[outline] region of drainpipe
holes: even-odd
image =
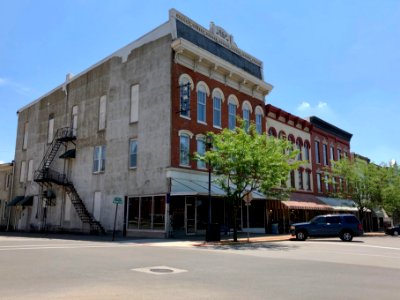
[[[12,162],[13,167],[12,170],[11,183],[9,193],[9,195],[8,204],[12,199],[13,196],[14,182],[15,166],[16,164],[14,159]],[[11,207],[8,207],[8,215],[7,226],[6,231],[9,231],[10,220],[11,216]]]

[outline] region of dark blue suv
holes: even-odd
[[[309,237],[339,237],[343,241],[352,241],[353,237],[363,235],[363,230],[362,225],[355,215],[349,214],[331,214],[327,215],[322,215],[314,217],[310,222],[298,223],[290,225],[290,231],[291,235],[295,236],[297,240],[303,241]]]

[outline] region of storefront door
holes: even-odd
[[[185,222],[186,234],[188,235],[192,235],[196,234],[197,228],[196,230],[197,218],[197,214],[196,199],[193,197],[186,197],[185,200]]]

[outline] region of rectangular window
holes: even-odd
[[[129,167],[132,168],[136,168],[137,166],[137,140],[131,140],[130,143],[130,158]]]
[[[180,165],[189,166],[190,140],[189,136],[185,134],[184,134],[180,136]]]
[[[337,149],[337,160],[340,160],[341,158],[341,149]]]
[[[232,103],[229,103],[228,108],[229,112],[227,113],[229,114],[228,119],[229,119],[228,122],[229,123],[228,125],[230,130],[234,130],[236,126],[236,105]]]
[[[337,189],[336,185],[336,181],[335,177],[332,177],[332,186],[333,192],[335,192],[336,194]]]
[[[104,95],[100,97],[99,102],[99,125],[98,129],[100,130],[104,130],[106,127],[106,111],[107,97]]]
[[[11,184],[11,178],[12,174],[7,174],[5,184],[5,190],[8,190],[10,188]]]
[[[188,81],[188,83],[180,85],[180,115],[186,117],[190,118],[190,84]]]
[[[28,164],[28,168],[27,181],[29,181],[29,182],[33,180],[33,160],[29,160]]]
[[[197,153],[200,155],[204,155],[206,151],[206,144],[204,140],[205,139],[197,139]],[[206,162],[204,161],[198,160],[197,163],[197,168],[202,169],[206,169]]]
[[[68,194],[67,193],[65,197],[64,210],[64,221],[68,222],[69,220],[70,222],[71,210],[72,205],[71,200]]]
[[[138,122],[138,118],[139,102],[139,85],[137,84],[132,86],[131,85],[130,105],[131,103],[130,112],[130,121],[131,123],[136,122]]]
[[[291,186],[292,188],[296,188],[295,181],[295,174],[293,169],[291,172],[290,170],[290,180]]]
[[[72,116],[71,125],[73,137],[77,135],[78,119],[78,106],[73,106],[72,109]]]
[[[316,176],[317,174],[317,190],[320,194],[322,191],[322,185],[321,178],[321,174],[317,173]]]
[[[199,89],[197,93],[198,100],[197,111],[197,118],[198,122],[206,123],[206,92]]]
[[[299,188],[300,189],[304,189],[303,182],[303,173],[300,169],[298,172]]]
[[[323,144],[323,155],[324,165],[328,165],[328,160],[327,145],[325,144]]]
[[[96,146],[94,149],[93,168],[93,173],[97,173],[105,171],[106,151],[106,146],[102,145],[103,146]]]
[[[258,134],[262,134],[262,115],[260,114],[256,114],[256,130]]]
[[[315,141],[315,147],[316,159],[316,163],[320,163],[321,162],[320,159],[319,143],[318,141],[317,141]]]
[[[22,161],[21,164],[20,177],[20,181],[21,183],[25,182],[26,172],[26,162],[24,161]]]
[[[140,214],[139,229],[151,229],[152,221],[153,202],[153,198],[151,197],[142,197],[141,200],[141,209]]]
[[[334,146],[330,146],[330,160],[333,161],[334,161]]]
[[[24,130],[23,141],[23,145],[22,149],[25,150],[27,149],[28,143],[28,132],[29,124],[27,121],[24,125]]]
[[[326,174],[324,178],[325,186],[325,192],[328,193],[329,191],[329,176],[327,175]]]
[[[102,193],[98,191],[94,193],[93,208],[93,217],[98,221],[100,220],[101,214],[101,203]]]
[[[214,127],[222,128],[221,127],[221,107],[222,99],[217,97],[214,97],[213,100],[213,123]]]
[[[47,141],[48,143],[52,143],[53,139],[54,129],[54,114],[50,114],[49,116],[48,125],[48,137]]]
[[[307,190],[309,190],[310,192],[311,188],[311,172],[306,172],[306,182]]]

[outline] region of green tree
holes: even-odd
[[[343,179],[345,187],[346,188],[340,187],[336,190],[338,195],[343,198],[350,198],[356,203],[359,213],[360,220],[364,220],[366,209],[373,209],[374,207],[381,206],[382,202],[382,191],[384,179],[382,168],[377,165],[355,157],[354,159],[349,159],[345,158],[332,163],[332,166],[330,171],[332,175]]]
[[[236,243],[237,240],[237,219],[238,207],[245,197],[256,190],[263,192],[267,196],[275,196],[286,191],[281,182],[286,182],[290,171],[297,168],[299,163],[294,160],[298,152],[293,150],[293,146],[289,141],[273,138],[268,138],[264,135],[258,134],[253,123],[246,129],[247,125],[241,120],[241,126],[234,130],[224,129],[220,134],[208,133],[212,140],[213,147],[207,151],[204,156],[196,154],[196,159],[204,160],[212,166],[213,172],[217,177],[216,181],[226,193],[228,199],[233,205],[233,227],[234,231],[233,238]]]
[[[400,167],[396,164],[388,166],[384,165],[383,167],[385,171],[385,175],[384,179],[385,183],[382,189],[382,193],[383,207],[393,219],[395,223],[400,223]]]

